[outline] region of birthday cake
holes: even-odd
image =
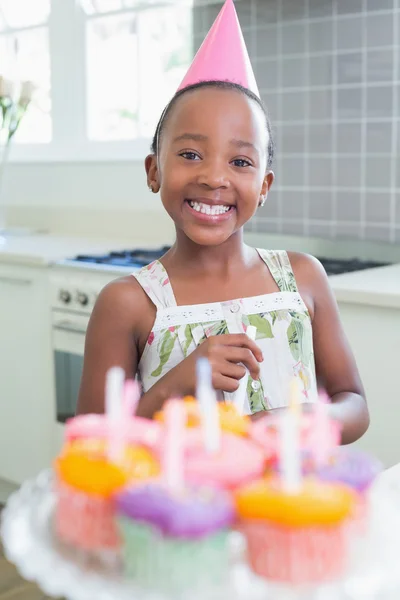
[[[380,470],[380,463],[365,454],[340,448],[340,427],[328,417],[327,403],[322,398],[308,414],[301,413],[295,386],[292,391],[292,402],[288,410],[274,417],[268,415],[255,422],[239,413],[235,406],[217,402],[211,383],[211,370],[206,360],[198,367],[198,398],[170,399],[153,422],[134,415],[139,398],[139,387],[133,382],[125,382],[121,369],[112,369],[107,376],[105,415],[78,416],[67,423],[64,449],[56,461],[54,532],[61,544],[99,557],[113,553],[122,563],[125,577],[139,584],[143,589],[174,594],[184,593],[195,586],[220,586],[229,579],[231,552],[228,535],[234,531],[244,542],[243,560],[254,574],[268,581],[297,585],[314,585],[340,578],[345,571],[356,543],[360,541],[368,527],[369,488]]]

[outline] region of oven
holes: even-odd
[[[103,287],[111,281],[121,276],[130,274],[163,255],[168,247],[154,249],[150,248],[111,252],[104,255],[80,255],[73,259],[62,260],[51,267],[50,280],[52,324],[52,343],[55,380],[55,396],[57,428],[62,439],[64,422],[75,415],[80,384],[82,374],[85,339],[89,319],[98,295]]]
[[[52,328],[53,354],[55,378],[56,412],[58,423],[64,423],[69,418],[75,415],[78,395],[83,366],[84,347],[86,331],[90,315],[69,314],[58,311],[52,311]]]
[[[59,266],[52,268],[50,280],[52,300],[51,309],[53,363],[55,378],[55,398],[57,426],[64,424],[67,419],[75,416],[79,389],[83,367],[84,348],[86,332],[91,314],[97,297],[103,287],[118,276],[118,272],[101,272]],[[62,433],[63,427],[58,427]]]

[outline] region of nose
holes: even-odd
[[[229,187],[230,183],[228,175],[226,171],[226,166],[215,160],[209,161],[203,160],[201,166],[201,168],[197,176],[197,183],[201,186],[211,189],[225,189]]]

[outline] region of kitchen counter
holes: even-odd
[[[16,235],[3,238],[0,235],[0,264],[16,264],[28,266],[44,267],[63,259],[86,253],[99,254],[114,250],[123,250],[138,245],[147,247],[155,245],[129,240],[101,239],[67,236],[59,236],[48,234],[36,235]],[[329,278],[336,297],[339,302],[395,308],[400,308],[400,264],[395,264],[390,266],[333,276]],[[304,249],[309,250],[319,250],[315,254],[325,254],[322,248]],[[248,242],[256,242],[249,239]]]
[[[330,282],[337,300],[343,303],[392,308],[400,308],[400,244],[385,244],[373,242],[350,240],[325,240],[317,238],[313,238],[272,234],[257,234],[249,232],[245,234],[245,241],[254,247],[269,248],[283,248],[291,251],[308,253],[315,256],[342,259],[347,259],[355,257],[360,259],[385,263],[391,263],[391,266],[343,274],[330,277]]]
[[[377,481],[379,485],[394,487],[400,490],[400,463],[399,463],[385,470],[379,477]]]
[[[27,266],[45,267],[57,261],[67,258],[73,257],[79,254],[102,254],[110,251],[121,250],[134,247],[136,244],[131,240],[124,240],[120,241],[103,239],[98,240],[68,236],[59,236],[43,234],[41,235],[17,235],[2,237],[0,236],[0,264],[17,264]],[[147,245],[140,243],[140,247]]]
[[[365,305],[400,309],[400,264],[393,265],[333,276],[330,279],[331,286],[335,294],[337,301],[352,304],[361,304]]]

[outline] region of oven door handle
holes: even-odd
[[[68,332],[81,334],[85,335],[86,333],[86,329],[84,326],[80,326],[72,321],[68,320],[63,320],[57,322],[53,324],[53,328],[57,330]]]

